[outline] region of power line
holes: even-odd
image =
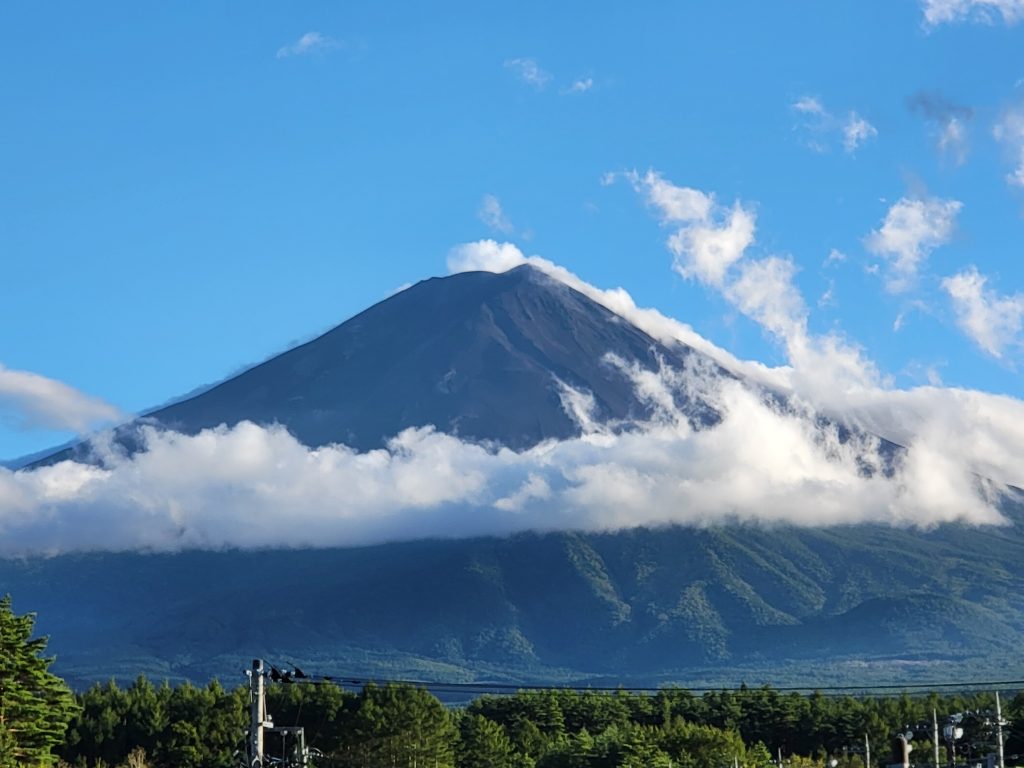
[[[742,690],[739,686],[733,688],[710,686],[689,687],[673,684],[658,686],[615,686],[557,683],[535,684],[430,681],[392,678],[363,678],[318,674],[308,674],[301,671],[283,673],[272,667],[275,682],[315,685],[330,684],[346,687],[360,688],[369,685],[401,685],[426,689],[433,692],[454,693],[504,693],[550,691],[655,694],[665,691],[682,690],[698,693]],[[994,681],[971,681],[866,685],[772,686],[768,684],[745,688],[753,692],[766,687],[778,693],[819,693],[835,695],[846,693],[887,693],[947,691],[954,692],[1014,691],[1024,689],[1024,679]]]

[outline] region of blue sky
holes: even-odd
[[[806,304],[809,333],[835,334],[875,362],[890,387],[909,388],[933,382],[1024,398],[1020,376],[1024,279],[1024,5],[1018,0],[795,0],[791,2],[509,3],[209,3],[184,5],[7,3],[0,7],[0,383],[0,459],[60,443],[91,418],[151,407],[324,331],[408,283],[446,272],[451,250],[489,237],[558,263],[597,287],[625,287],[638,305],[655,307],[741,358],[782,366],[792,356],[784,339],[726,285],[705,281],[665,244],[678,227],[642,182],[649,169],[670,186],[714,196],[718,219],[737,203],[757,219],[748,259],[779,258],[792,266],[792,284]]]

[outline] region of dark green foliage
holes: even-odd
[[[1007,745],[1007,752],[1011,754],[1024,754],[1024,692],[1017,694],[1008,704],[1004,702],[1004,718],[1008,719],[1010,723]]]
[[[525,691],[509,696],[482,696],[460,710],[448,710],[427,690],[406,685],[368,686],[356,695],[327,684],[270,685],[267,705],[276,725],[304,726],[308,744],[325,755],[318,765],[339,768],[558,768],[727,768],[737,762],[744,768],[769,768],[779,751],[794,768],[823,768],[826,758],[836,757],[840,768],[863,768],[864,735],[871,739],[874,766],[888,763],[891,736],[909,724],[921,753],[930,754],[929,734],[932,709],[938,710],[940,720],[955,712],[987,712],[995,706],[991,694],[866,697],[784,694],[769,687],[714,691],[698,696],[683,689],[665,689],[654,695],[563,690]],[[94,687],[79,696],[81,709],[68,733],[62,757],[77,766],[122,766],[133,751],[144,748],[150,768],[226,768],[237,764],[232,752],[241,747],[247,719],[247,690],[226,691],[218,684],[155,688],[142,677],[125,690],[112,683]],[[981,716],[965,718],[964,752],[978,757],[994,749],[993,735]],[[1016,720],[1007,748],[1011,755],[1020,741],[1024,696],[1006,697],[1005,715]],[[268,739],[268,754],[277,755],[281,743]]]
[[[449,768],[454,765],[454,745],[457,732],[451,715],[435,697],[425,690],[408,686],[392,685],[381,687],[370,685],[363,690],[347,729],[347,743],[344,750],[346,765],[374,768],[386,768],[394,766],[436,766],[440,768]]]
[[[35,621],[34,613],[18,616],[13,613],[10,595],[0,598],[0,767],[51,765],[53,761],[51,750],[63,741],[68,721],[74,710],[74,698],[63,680],[48,672],[53,659],[43,656],[47,642],[46,638],[32,638]]]
[[[513,768],[515,764],[515,751],[509,738],[502,726],[480,715],[467,714],[462,719],[460,730],[461,737],[457,752],[458,756],[458,764],[460,768]]]
[[[147,754],[152,765],[170,768],[227,768],[236,765],[231,754],[242,745],[247,722],[247,698],[241,689],[229,693],[216,681],[200,688],[187,683],[173,688],[167,685],[156,688],[141,676],[125,691],[113,683],[94,686],[79,696],[80,711],[70,725],[61,756],[71,764],[95,766],[101,762],[114,766],[124,763],[132,751],[141,748]]]

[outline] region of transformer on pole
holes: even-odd
[[[266,708],[266,690],[265,686],[266,670],[263,660],[255,659],[252,663],[252,668],[245,673],[249,676],[250,699],[250,723],[246,749],[247,763],[248,768],[265,768],[268,762],[288,768],[307,768],[310,764],[310,754],[317,754],[306,746],[304,728],[300,726],[287,726],[275,727],[271,717]],[[268,760],[266,756],[266,737],[268,733],[280,738],[281,755]],[[283,678],[275,668],[271,667],[273,680],[277,681]],[[286,673],[285,680],[291,682],[291,673]]]

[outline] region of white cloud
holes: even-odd
[[[663,225],[680,225],[667,238],[667,245],[674,257],[674,269],[684,277],[697,279],[704,283],[717,287],[721,286],[730,267],[740,259],[753,240],[756,217],[753,211],[737,202],[730,208],[719,207],[713,196],[692,188],[677,186],[652,170],[641,176],[637,171],[606,175],[605,184],[620,176],[629,181],[637,192],[643,196],[647,204],[657,211]]]
[[[530,85],[538,90],[544,89],[548,83],[552,80],[552,76],[540,67],[538,63],[532,58],[512,58],[505,61],[503,66],[515,72],[522,81]]]
[[[807,309],[802,297],[793,284],[796,268],[792,260],[773,256],[763,259],[744,262],[740,267],[738,276],[725,287],[725,296],[745,314],[773,334],[783,340],[793,339],[806,334]]]
[[[563,93],[570,94],[577,94],[584,93],[591,90],[594,85],[594,80],[590,77],[575,79],[568,88],[564,89]]]
[[[478,209],[477,216],[485,225],[494,230],[504,234],[510,234],[514,229],[511,222],[504,212],[500,202],[496,196],[489,194],[485,194]]]
[[[871,232],[864,241],[868,250],[889,260],[889,274],[886,285],[890,292],[896,293],[908,290],[916,278],[921,264],[934,249],[948,242],[952,236],[956,217],[963,205],[958,201],[934,198],[922,199],[902,198],[889,209],[880,229]]]
[[[668,224],[700,222],[707,221],[710,217],[715,204],[714,197],[692,188],[676,186],[655,171],[650,170],[641,177],[635,170],[620,174],[631,183],[636,191],[644,195],[647,203],[658,210],[662,223]],[[613,181],[617,174],[610,174],[605,177],[607,183]]]
[[[8,423],[19,429],[45,429],[68,430],[81,434],[121,420],[124,416],[118,409],[96,398],[87,395],[61,382],[32,372],[9,369],[0,364],[0,420]]]
[[[822,293],[817,302],[818,309],[819,308],[833,307],[838,305],[835,298],[835,283],[831,279],[829,282],[828,288]]]
[[[694,277],[704,283],[719,287],[724,284],[726,273],[730,267],[742,258],[747,248],[753,244],[756,218],[754,212],[737,201],[730,210],[723,213],[718,221],[712,220],[680,228],[668,238],[668,247],[675,256],[674,269],[685,277]]]
[[[832,248],[824,261],[823,266],[827,267],[847,261],[847,255],[838,249]]]
[[[822,103],[818,98],[809,96],[803,96],[792,104],[792,108],[798,112],[814,115],[824,115],[826,112]]]
[[[973,268],[944,279],[941,285],[951,298],[959,327],[982,349],[995,358],[1001,358],[1008,347],[1022,345],[1021,332],[1024,319],[1024,294],[1001,296],[994,291],[986,288],[987,278]]]
[[[334,49],[342,47],[342,42],[315,31],[304,33],[295,43],[279,48],[276,54],[277,59],[283,58],[321,53]]]
[[[844,150],[848,153],[853,153],[866,141],[879,135],[877,129],[855,112],[850,112],[843,126],[843,142]]]
[[[1015,186],[1024,186],[1024,106],[1019,106],[1005,112],[993,130],[993,135],[1004,147],[1010,156],[1015,167],[1006,177],[1008,183]]]
[[[746,258],[746,250],[754,242],[755,218],[752,211],[736,202],[724,223],[715,224],[723,215],[712,194],[674,185],[652,170],[641,179],[634,173],[624,175],[647,201],[661,212],[663,222],[685,222],[669,239],[666,245],[676,258],[674,268],[686,277],[692,277],[717,290],[738,309],[784,343],[791,364],[789,368],[768,369],[745,362],[721,362],[724,366],[777,390],[803,389],[805,395],[824,403],[847,388],[873,386],[878,380],[877,370],[858,350],[836,334],[811,338],[806,329],[806,304],[793,282],[795,267],[791,260],[775,256],[757,260]],[[709,201],[707,206],[679,203],[694,200]],[[710,353],[719,361],[724,360],[719,350]],[[633,321],[638,325],[646,318]]]
[[[926,28],[933,28],[941,24],[975,20],[991,24],[997,17],[1010,26],[1024,19],[1024,0],[921,0]]]
[[[804,133],[806,145],[813,151],[821,153],[827,152],[835,139],[839,139],[845,152],[851,155],[868,140],[877,137],[878,131],[873,125],[855,111],[850,111],[843,119],[827,109],[819,98],[811,96],[802,96],[789,106],[800,116],[799,129]]]
[[[736,380],[718,377],[700,363],[684,370],[648,371],[622,364],[639,394],[657,404],[655,419],[623,434],[604,433],[545,443],[523,452],[487,449],[426,428],[405,430],[384,449],[360,454],[340,445],[308,450],[280,427],[264,428],[248,423],[189,436],[144,429],[147,450],[129,458],[114,456],[106,469],[67,462],[29,472],[0,471],[0,555],[95,550],[345,546],[433,536],[500,535],[523,530],[612,530],[642,525],[700,525],[743,522],[813,526],[865,523],[929,527],[939,523],[998,524],[1004,521],[993,505],[999,485],[979,483],[963,460],[974,450],[992,452],[1024,446],[1024,421],[1021,403],[967,394],[972,428],[964,441],[953,439],[966,408],[932,411],[928,394],[900,393],[929,406],[926,419],[892,474],[864,474],[864,466],[882,467],[877,438],[866,436],[845,439],[797,402],[784,409]],[[672,392],[698,391],[723,417],[717,427],[695,431],[674,407]],[[999,417],[998,431],[988,428]]]

